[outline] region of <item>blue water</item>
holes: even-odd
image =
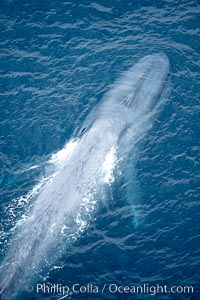
[[[123,179],[116,181],[112,197],[106,203],[99,203],[94,217],[87,228],[74,243],[67,245],[65,253],[48,267],[30,277],[29,283],[38,282],[59,283],[69,285],[76,283],[83,285],[91,283],[101,286],[112,283],[131,286],[141,284],[177,286],[192,285],[195,293],[183,294],[154,295],[142,294],[136,295],[104,292],[106,294],[72,294],[69,299],[152,299],[161,300],[200,299],[199,281],[200,277],[200,252],[199,165],[199,97],[200,90],[199,79],[200,46],[199,29],[200,7],[197,1],[184,0],[150,1],[103,1],[39,1],[35,0],[23,1],[2,0],[0,6],[0,95],[1,137],[0,150],[1,160],[0,189],[1,203],[1,259],[6,256],[7,249],[14,227],[29,207],[29,202],[19,202],[20,196],[27,200],[27,194],[43,179],[45,166],[52,154],[61,150],[77,128],[81,127],[84,120],[117,78],[140,58],[150,53],[163,52],[169,57],[170,63],[169,83],[171,92],[168,99],[147,135],[143,139],[138,159],[134,167],[140,191],[140,216],[142,220],[138,226],[133,226],[133,215],[130,205],[126,200]],[[59,299],[59,295],[47,295],[34,291],[31,293],[23,292],[15,299]]]

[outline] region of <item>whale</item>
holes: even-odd
[[[114,169],[118,162],[126,160],[130,152],[138,142],[150,129],[161,106],[168,79],[170,63],[168,57],[162,53],[148,54],[140,59],[129,69],[121,75],[105,94],[102,99],[91,112],[82,126],[73,137],[73,150],[60,169],[43,188],[35,200],[26,219],[22,223],[12,240],[0,268],[0,294],[3,299],[14,299],[19,292],[27,282],[27,278],[30,278],[32,273],[37,272],[44,263],[46,257],[53,257],[52,248],[56,249],[59,245],[62,229],[69,236],[73,236],[80,228],[80,222],[86,220],[88,215],[95,205],[95,199],[100,198],[106,185],[112,185]]]

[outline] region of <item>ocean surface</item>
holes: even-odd
[[[170,63],[170,72],[168,80],[170,91],[168,98],[154,121],[152,127],[144,137],[136,150],[132,149],[133,160],[132,171],[136,187],[133,198],[139,211],[137,226],[133,224],[133,212],[126,198],[126,186],[123,175],[112,184],[112,195],[107,194],[104,202],[99,199],[94,203],[95,208],[86,226],[70,239],[64,234],[55,253],[47,257],[40,269],[31,273],[23,284],[24,288],[15,296],[15,300],[34,299],[63,299],[63,295],[59,293],[37,292],[35,287],[37,283],[85,286],[90,283],[99,287],[100,292],[96,294],[89,291],[65,295],[66,299],[117,299],[196,300],[200,299],[199,281],[200,277],[200,251],[199,160],[200,114],[199,110],[200,80],[200,4],[194,0],[138,1],[101,0],[95,1],[44,1],[32,0],[28,1],[0,0],[0,123],[1,137],[0,141],[1,171],[0,177],[1,261],[6,257],[9,247],[31,206],[36,202],[39,192],[51,178],[52,174],[64,164],[71,139],[81,127],[88,115],[123,72],[132,67],[137,60],[149,54],[161,52],[168,56]],[[141,285],[194,286],[194,293],[142,293],[134,294],[117,292],[113,293],[108,290],[110,284],[121,286],[132,286]],[[102,287],[106,284],[105,290],[102,294]]]

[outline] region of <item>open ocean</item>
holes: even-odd
[[[168,0],[164,1],[80,0],[75,1],[1,0],[0,7],[0,125],[1,134],[0,145],[1,166],[0,181],[0,231],[1,235],[0,252],[1,262],[5,258],[10,245],[30,208],[37,200],[38,194],[54,172],[64,164],[67,144],[80,128],[91,111],[116,80],[140,58],[153,53],[162,52],[168,56],[170,63],[170,71],[168,81],[170,92],[165,103],[154,121],[152,126],[132,155],[138,158],[134,160],[132,170],[136,188],[133,198],[140,213],[137,227],[133,223],[133,212],[126,198],[126,185],[123,176],[115,180],[112,187],[112,195],[106,195],[106,199],[95,201],[95,208],[86,226],[71,241],[64,233],[55,252],[45,259],[39,270],[31,272],[23,284],[24,288],[15,296],[15,300],[36,299],[62,299],[61,293],[36,292],[36,283],[57,284],[69,286],[92,284],[99,287],[99,293],[88,291],[65,295],[66,299],[79,299],[194,300],[200,300],[200,194],[199,190],[200,110],[199,97],[200,91],[200,5],[198,0]],[[195,291],[171,293],[122,293],[109,291],[110,284],[121,286],[147,285],[152,286],[192,286]],[[105,284],[105,292],[101,292]]]

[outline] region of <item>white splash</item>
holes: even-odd
[[[28,207],[32,199],[37,196],[54,177],[61,171],[63,167],[70,158],[76,147],[78,143],[78,139],[74,140],[71,140],[65,144],[63,148],[57,152],[51,155],[50,159],[47,161],[45,169],[45,174],[41,177],[36,185],[26,194],[14,199],[11,203],[7,206],[6,211],[9,216],[9,219],[13,226],[10,231],[15,231],[20,225],[26,221],[29,215],[29,209],[24,213],[20,216],[20,219],[16,220],[19,216],[19,208]],[[23,172],[35,169],[39,167],[39,165],[34,165],[23,171]]]
[[[49,162],[50,164],[54,164],[56,167],[57,171],[60,171],[65,164],[70,158],[76,147],[78,143],[78,140],[71,140],[59,151],[53,154],[52,155]]]
[[[114,182],[114,177],[113,172],[116,162],[116,147],[114,146],[113,145],[109,153],[106,155],[105,160],[103,163],[103,174],[104,178],[103,179],[105,183],[110,184]]]

